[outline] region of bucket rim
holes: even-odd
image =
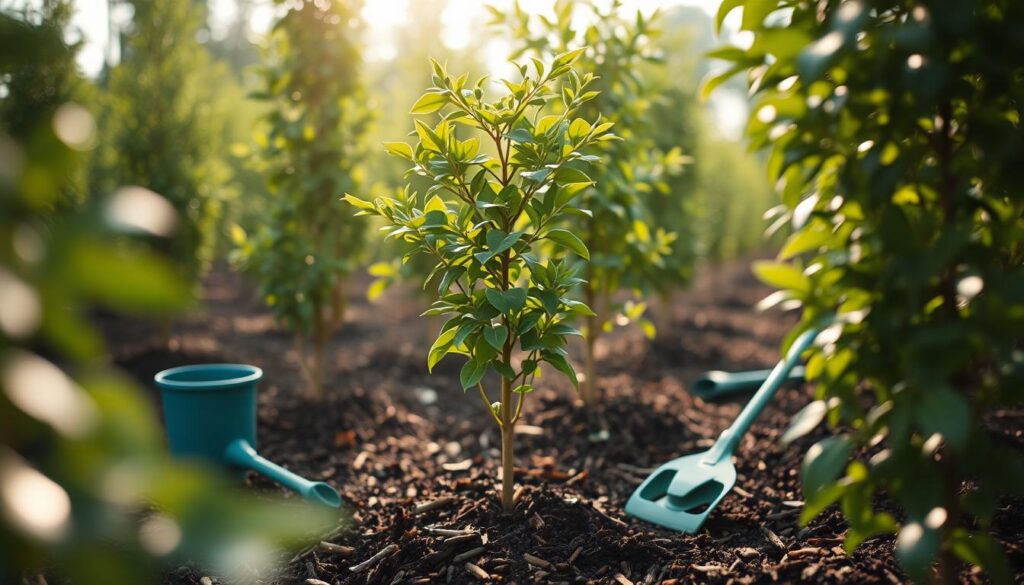
[[[207,364],[194,364],[175,367],[161,371],[154,376],[155,383],[162,389],[169,390],[190,390],[194,391],[231,389],[253,384],[259,381],[263,376],[262,369],[253,365],[237,363],[209,363]],[[238,375],[230,377],[211,380],[176,380],[172,378],[177,374],[207,370],[224,369],[226,368],[239,370]]]

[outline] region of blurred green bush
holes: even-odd
[[[267,505],[239,495],[214,471],[169,462],[150,401],[129,379],[105,363],[103,341],[87,317],[96,307],[133,314],[165,315],[182,309],[191,302],[190,286],[170,260],[143,243],[172,236],[181,223],[169,201],[145,188],[121,188],[108,197],[92,197],[80,202],[82,155],[94,147],[98,138],[93,113],[73,101],[80,82],[73,70],[74,49],[64,44],[61,23],[67,14],[67,2],[46,2],[39,13],[17,15],[0,12],[0,79],[8,80],[0,104],[0,582],[13,583],[36,572],[82,584],[153,582],[174,563],[194,560],[232,579],[252,580],[252,568],[270,569],[280,560],[277,546],[293,542],[328,521],[304,506]]]

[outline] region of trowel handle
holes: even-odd
[[[745,434],[778,389],[786,379],[792,369],[800,360],[801,355],[810,347],[819,332],[819,328],[812,328],[802,333],[792,344],[784,359],[776,365],[730,427],[723,431],[713,448],[709,452],[710,457],[716,461],[726,456],[730,456],[741,438]]]
[[[728,372],[715,370],[706,372],[700,377],[693,381],[690,387],[691,392],[705,400],[712,400],[738,393],[753,391],[760,387],[771,373],[770,369],[735,372]],[[802,382],[804,378],[805,372],[804,366],[796,365],[788,374],[786,381]]]
[[[236,439],[229,444],[224,453],[225,460],[230,464],[243,468],[250,469],[281,484],[303,496],[307,499],[334,508],[340,507],[341,499],[335,490],[324,482],[314,482],[300,476],[260,456],[248,442],[242,439]]]

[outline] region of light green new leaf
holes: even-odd
[[[805,293],[810,290],[810,281],[801,271],[790,264],[770,261],[758,261],[753,264],[753,270],[755,274],[762,282],[775,287]]]
[[[421,115],[433,113],[441,109],[450,102],[449,95],[442,93],[428,92],[421,96],[413,106],[410,113],[414,115]]]
[[[414,154],[411,146],[404,142],[385,142],[384,145],[386,150],[389,154],[405,158],[410,160],[413,159]]]

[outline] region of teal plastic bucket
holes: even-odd
[[[297,492],[308,499],[330,507],[340,507],[341,499],[337,492],[326,483],[310,481],[260,456],[256,451],[256,390],[263,373],[259,367],[242,364],[205,364],[177,367],[159,372],[154,379],[161,392],[166,430],[170,452],[175,457],[201,459],[227,465],[241,473],[246,469],[251,469]]]
[[[260,368],[243,364],[206,364],[182,366],[162,371],[154,378],[161,392],[169,449],[175,457],[193,457],[221,461],[228,446],[234,439],[243,439],[256,448],[256,397],[257,385],[264,375]]]

